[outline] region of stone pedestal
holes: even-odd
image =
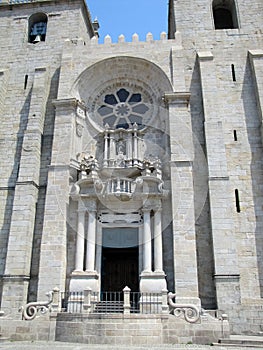
[[[141,273],[140,278],[140,292],[143,293],[162,293],[162,289],[167,289],[167,283],[165,277],[167,276],[162,272],[146,272],[146,271]]]
[[[85,302],[84,296],[87,289],[90,293],[90,298],[92,298],[91,294],[95,292],[99,293],[99,284],[98,279],[99,277],[96,271],[92,272],[82,271],[75,271],[71,274],[71,278],[69,288],[70,296],[69,294],[67,308],[68,312],[76,313],[80,313]],[[95,297],[97,300],[97,295]],[[87,305],[84,306],[87,307]]]
[[[99,276],[97,272],[95,271],[91,272],[77,271],[76,271],[71,274],[71,278],[69,287],[69,291],[72,292],[82,292],[87,289],[89,288],[94,292],[99,292]]]
[[[164,273],[160,272],[161,273],[153,272],[148,272],[144,271],[140,276],[140,291],[141,293],[139,302],[140,308],[140,313],[144,313],[148,314],[153,313],[162,313],[163,291],[167,289],[167,285],[165,277],[166,277]]]

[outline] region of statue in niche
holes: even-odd
[[[126,150],[125,143],[123,140],[120,140],[117,145],[117,152],[116,165],[119,167],[125,167],[125,162],[126,158],[125,154],[124,154]]]

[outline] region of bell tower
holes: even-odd
[[[262,66],[262,30],[262,17],[263,5],[262,1],[236,0],[211,0],[191,1],[169,0],[169,37],[173,39],[174,33],[181,33],[183,49],[196,52],[191,64],[188,55],[184,56],[185,77],[191,94],[190,102],[193,125],[196,116],[204,127],[195,133],[205,149],[207,160],[209,205],[207,240],[211,240],[210,262],[213,269],[209,286],[215,286],[215,295],[216,307],[220,310],[227,310],[227,313],[234,315],[236,307],[251,298],[250,291],[254,290],[254,300],[258,301],[262,292],[262,258],[256,253],[262,244],[257,238],[257,227],[262,224],[261,218],[253,215],[260,210],[255,200],[252,217],[253,225],[250,248],[254,255],[254,263],[248,261],[242,248],[244,224],[248,230],[249,224],[242,215],[247,215],[247,197],[255,198],[255,192],[251,187],[251,183],[236,172],[234,165],[244,149],[251,151],[251,145],[255,142],[260,150],[262,149],[261,127],[262,123],[262,111],[259,85],[263,80],[257,75]],[[202,238],[198,228],[200,218],[196,218],[200,294],[203,295],[204,271],[200,250]],[[258,279],[254,284],[244,270],[244,261],[253,268]],[[253,179],[252,183],[256,183],[254,176],[260,169],[252,168],[246,161],[240,165],[248,168]],[[202,99],[201,113],[198,117],[194,110],[199,99]],[[251,133],[250,124],[258,137],[258,142]],[[241,191],[246,193],[243,198],[243,210],[241,203]],[[244,98],[248,93],[253,106]],[[249,290],[245,281],[253,284],[253,288]],[[242,132],[247,135],[249,142],[241,136]],[[230,202],[234,203],[233,210],[229,211]],[[253,43],[248,39],[253,36]],[[254,117],[250,114],[253,109]],[[199,98],[194,93],[200,94]],[[230,133],[234,138],[229,138]]]
[[[239,1],[241,0],[203,0],[198,2],[198,4],[194,1],[185,2],[178,0],[169,0],[169,21],[168,25],[169,29],[169,37],[173,39],[175,31],[179,31],[184,35],[194,38],[204,34],[203,39],[209,40],[209,37],[214,38],[215,31],[222,30],[231,30],[235,29],[239,32],[254,33],[255,31],[259,31],[262,25],[262,19],[260,15],[262,8],[262,4],[257,1],[253,1],[253,6],[249,0]],[[254,21],[250,21],[252,17]]]

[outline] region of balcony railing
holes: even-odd
[[[112,194],[116,196],[121,196],[119,197],[125,196],[129,198],[131,197],[135,187],[135,184],[134,184],[132,179],[126,178],[116,178],[108,180],[107,185],[107,192],[108,194]]]

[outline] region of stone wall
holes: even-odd
[[[220,337],[227,337],[229,333],[228,322],[216,320],[209,316],[203,316],[201,322],[194,324],[190,324],[181,319],[177,319],[173,316],[136,315],[126,316],[110,315],[102,317],[98,316],[82,317],[75,315],[63,314],[59,314],[57,322],[56,337],[56,341],[70,341],[82,343],[97,344],[106,344],[143,345],[166,344],[185,344],[189,343],[204,344],[210,344],[213,342],[217,342]]]
[[[228,322],[217,320],[208,315],[202,317],[201,322],[194,324],[188,323],[184,320],[171,315],[162,316],[152,315],[132,315],[128,316],[118,315],[94,315],[89,316],[63,313],[64,314],[39,316],[34,320],[30,321],[5,319],[0,319],[0,332],[2,337],[14,341],[35,341],[39,340],[69,342],[92,344],[129,345],[182,344],[192,343],[201,344],[210,344],[213,342],[217,342],[219,338],[227,338],[229,334],[229,329]]]

